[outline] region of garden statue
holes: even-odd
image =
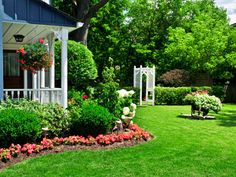
[[[123,121],[119,120],[115,122],[115,128],[114,126],[113,131],[116,131],[118,134],[123,132],[123,127],[122,122]]]

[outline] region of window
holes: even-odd
[[[7,77],[16,76],[20,76],[20,63],[18,61],[18,54],[14,52],[4,52],[4,76]]]

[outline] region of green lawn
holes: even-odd
[[[216,116],[217,120],[191,120],[176,117],[180,113],[190,113],[190,106],[169,106],[143,107],[138,109],[136,118],[136,122],[142,127],[149,131],[155,136],[154,140],[134,147],[100,151],[88,151],[68,152],[60,154],[43,156],[22,162],[3,171],[0,176],[9,177],[18,176],[41,177],[60,177],[79,176],[83,177],[98,176],[98,177],[107,176],[121,177],[126,176],[140,177],[161,176],[180,177],[211,176],[215,177],[224,176],[236,177],[236,105],[224,105],[223,110]]]

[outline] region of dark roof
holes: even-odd
[[[3,21],[8,22],[21,22],[35,24],[49,25],[56,26],[60,26],[77,27],[77,20],[62,12],[44,2],[40,0],[2,0],[4,10]]]

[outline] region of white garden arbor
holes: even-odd
[[[141,64],[140,68],[136,68],[136,66],[134,66],[134,75],[133,86],[140,89],[140,106],[144,105],[143,104],[143,102],[147,104],[147,105],[151,104],[154,105],[155,101],[155,67],[153,66],[152,68],[146,67],[143,68]],[[144,98],[144,102],[143,99],[143,94],[142,96],[143,90],[143,81],[145,81],[146,81],[146,89]],[[147,76],[145,80],[143,79],[143,75]]]

